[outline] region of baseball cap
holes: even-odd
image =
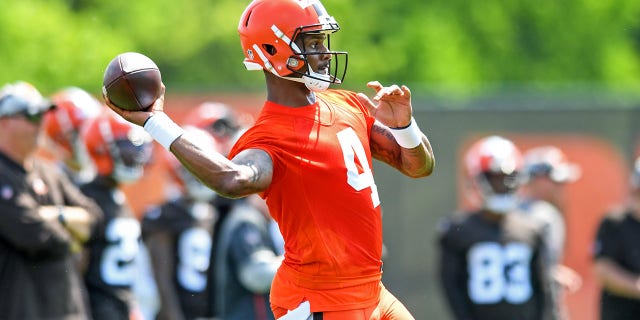
[[[40,93],[34,86],[27,82],[19,81],[18,82],[6,84],[0,90],[0,117],[7,117],[23,113],[28,116],[34,116],[50,110],[56,106],[49,100],[43,97]]]
[[[553,181],[559,183],[566,183],[573,182],[579,179],[581,175],[580,167],[577,164],[571,163],[567,160],[566,155],[558,148],[554,146],[542,146],[528,150],[524,155],[524,173],[527,179],[538,176],[547,176]]]

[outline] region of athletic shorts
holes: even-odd
[[[290,311],[272,304],[272,310],[277,320],[415,320],[403,304],[380,283],[381,288],[378,302],[365,308],[351,310],[339,311],[315,312],[311,313],[309,310],[309,304],[305,302],[296,310]],[[292,314],[286,315],[290,312]]]

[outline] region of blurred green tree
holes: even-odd
[[[581,0],[552,1],[500,0],[470,1],[465,0],[399,1],[323,0],[324,5],[344,29],[332,38],[333,48],[349,51],[350,57],[345,87],[361,90],[367,81],[376,79],[385,82],[408,83],[414,90],[447,92],[462,96],[474,93],[523,87],[550,90],[580,87],[637,91],[640,85],[640,2],[632,0],[611,1]],[[46,92],[71,84],[99,93],[104,66],[120,52],[137,51],[152,57],[160,67],[167,86],[176,91],[233,91],[262,90],[262,75],[244,71],[237,31],[238,18],[249,0],[187,0],[178,2],[170,0],[104,1],[87,0],[4,0],[0,17],[0,83],[20,79],[31,81]]]

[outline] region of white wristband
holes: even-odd
[[[149,133],[151,137],[159,143],[167,150],[169,150],[172,143],[184,133],[183,129],[169,118],[165,113],[157,113],[148,118],[144,125],[144,129]]]
[[[417,124],[414,118],[412,116],[410,126],[400,129],[396,129],[390,128],[392,134],[399,145],[404,148],[411,149],[416,147],[421,144],[422,140],[422,133]]]

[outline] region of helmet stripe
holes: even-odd
[[[277,37],[283,40],[289,45],[297,52],[293,53],[300,53],[302,52],[296,44],[283,32],[275,25],[272,25],[271,29]]]
[[[279,76],[277,72],[273,67],[266,57],[261,49],[257,44],[253,44],[253,46],[252,46],[260,58],[263,62],[266,69],[274,74]]]

